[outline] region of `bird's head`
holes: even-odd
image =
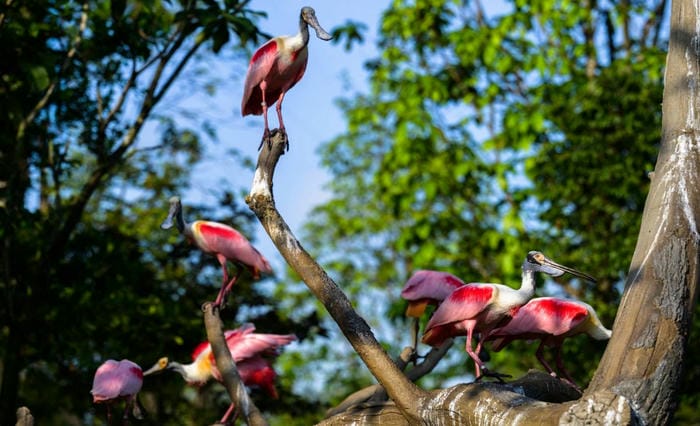
[[[146,376],[154,374],[159,373],[169,368],[170,363],[168,358],[166,357],[162,357],[150,368],[142,373],[144,374],[142,375]]]
[[[161,229],[165,229],[166,230],[171,228],[179,223],[179,216],[181,216],[182,208],[180,199],[178,196],[174,196],[169,199],[170,206],[168,215],[161,225]]]
[[[557,263],[548,258],[542,253],[538,251],[530,251],[527,255],[522,267],[523,271],[530,271],[546,273],[554,277],[560,276],[567,272],[571,274],[595,283],[596,279],[589,275],[581,272],[574,269]]]
[[[327,41],[333,37],[321,27],[316,17],[314,9],[310,7],[306,6],[301,9],[301,19],[314,29],[318,38]]]

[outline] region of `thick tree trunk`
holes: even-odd
[[[700,277],[698,273],[700,236],[698,226],[700,222],[700,104],[698,94],[700,87],[700,11],[691,0],[675,0],[672,7],[671,35],[665,78],[661,148],[645,208],[639,237],[627,280],[626,287],[613,328],[613,335],[589,388],[589,392],[608,389],[631,400],[644,423],[657,425],[669,423],[675,409],[676,393],[682,372],[688,335]]]

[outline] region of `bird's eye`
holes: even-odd
[[[544,255],[542,253],[538,253],[533,256],[536,261],[540,263],[542,263],[544,260]]]

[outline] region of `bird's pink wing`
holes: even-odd
[[[96,371],[93,382],[92,393],[94,402],[98,402],[113,399],[119,396],[120,386],[118,382],[115,378],[120,364],[115,360],[110,359],[103,363]]]
[[[441,325],[454,322],[473,319],[486,308],[493,299],[495,290],[493,286],[486,284],[472,283],[460,287],[453,291],[442,303],[434,313],[427,325],[425,330]]]
[[[265,355],[274,356],[279,354],[279,348],[297,340],[296,336],[292,334],[285,335],[252,333],[237,341],[235,345],[228,345],[235,363],[236,362],[253,357],[257,355]]]
[[[120,361],[118,372],[121,383],[120,396],[125,396],[134,395],[140,391],[143,383],[143,376],[142,369],[135,363],[129,360]]]
[[[224,255],[228,259],[232,261],[241,263],[253,269],[255,274],[256,272],[272,273],[272,270],[266,258],[260,254],[244,236],[232,227],[215,222],[203,221],[198,221],[193,224],[195,231],[194,235],[196,240],[202,249],[211,253],[219,253]]]
[[[504,336],[519,336],[523,338],[533,338],[539,335],[549,335],[556,336],[566,333],[582,322],[588,314],[586,307],[576,302],[550,297],[532,299],[520,308],[507,325],[491,332],[491,337]]]
[[[244,85],[244,92],[241,104],[241,110],[243,117],[250,114],[257,115],[262,114],[262,95],[259,86],[260,83],[270,71],[278,54],[278,47],[277,40],[273,38],[256,50],[250,61]],[[273,103],[271,98],[268,103]]]
[[[117,398],[121,396],[133,395],[141,389],[143,376],[141,368],[134,363],[128,360],[117,361],[113,360],[107,360],[96,371],[91,392],[93,395],[93,402],[101,402]]]
[[[455,290],[466,284],[457,277],[449,273],[439,271],[425,270],[420,270],[413,274],[406,283],[401,293],[401,297],[407,300],[429,299],[441,301],[447,297]]]

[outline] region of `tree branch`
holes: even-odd
[[[203,306],[204,318],[208,342],[210,342],[215,359],[217,368],[221,375],[223,383],[235,407],[236,413],[242,413],[248,424],[251,425],[267,426],[267,422],[262,416],[259,410],[250,398],[241,380],[232,357],[225,340],[223,329],[223,325],[220,318],[218,309],[212,309],[212,304],[208,302]]]
[[[275,245],[290,266],[296,271],[312,292],[322,303],[338,325],[345,336],[371,372],[383,386],[389,395],[396,403],[402,415],[414,422],[418,422],[420,418],[419,411],[420,401],[426,398],[427,393],[419,388],[405,376],[376,340],[368,324],[355,312],[345,294],[304,249],[288,227],[276,208],[272,191],[274,170],[278,160],[285,150],[287,141],[284,135],[275,130],[271,138],[271,143],[263,144],[250,193],[246,200],[249,206],[259,219]]]

